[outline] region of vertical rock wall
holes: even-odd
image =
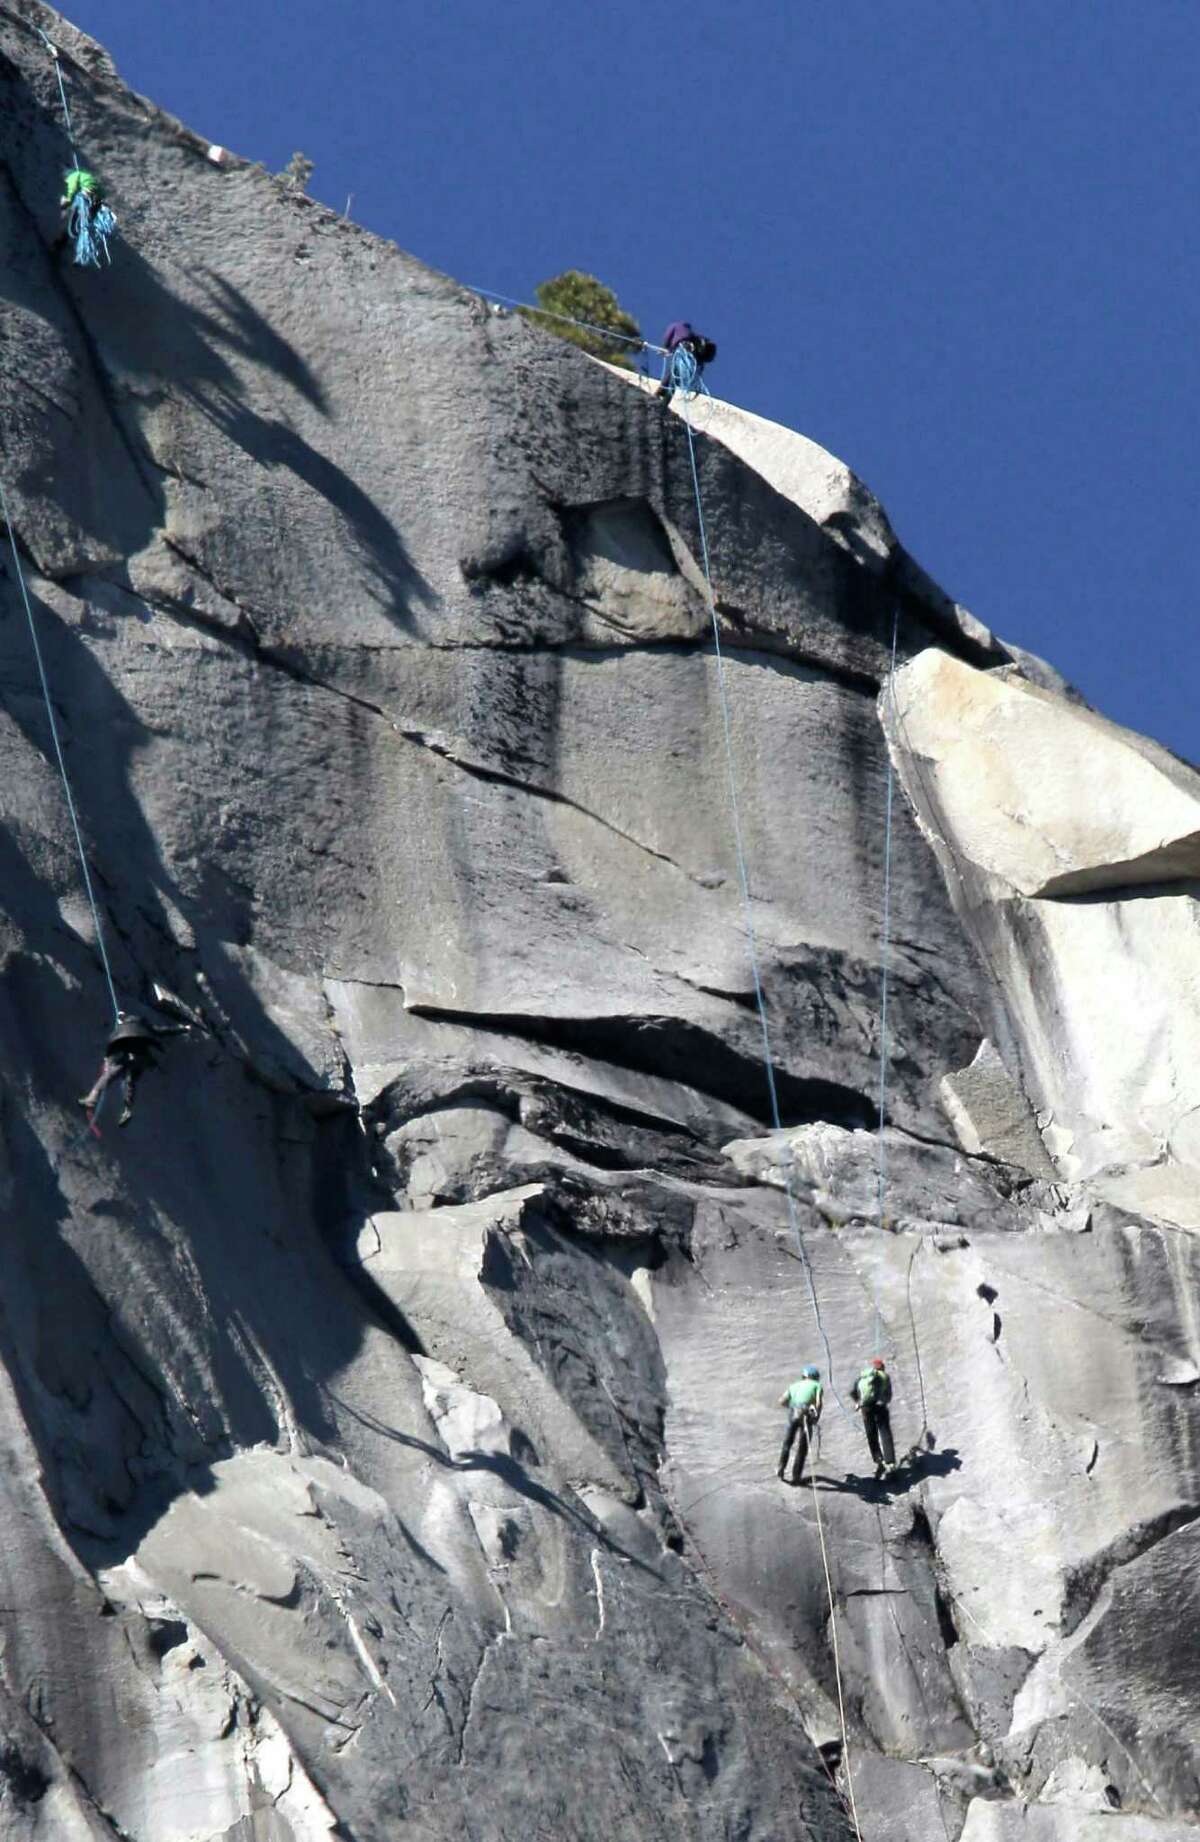
[[[1197,1809],[1191,1597],[1198,1337],[1191,1207],[1195,776],[1079,710],[1047,669],[1010,651],[928,582],[859,482],[804,439],[714,402],[694,412],[753,903],[786,1132],[769,1132],[685,429],[634,386],[227,156],[126,91],[102,51],[34,0],[0,0],[0,457],[116,978],[128,1003],[167,987],[199,1020],[145,1083],[132,1127],[87,1134],[77,1104],[104,1038],[108,1003],[10,559],[0,577],[1,1452],[0,1832],[19,1841],[284,1842],[657,1836],[842,1842],[853,1794],[863,1837],[1140,1842],[1184,1834]],[[892,1361],[905,1472],[877,1486],[856,1424],[831,1391],[813,1492],[777,1483],[778,1393],[807,1359],[831,1369],[838,1397],[877,1344]],[[111,270],[76,272],[55,243],[63,134],[42,29],[61,47],[82,150],[105,177],[122,223]],[[896,769],[884,1222],[876,1198],[883,818],[889,758]],[[1128,778],[1127,823],[1087,824],[1066,776]],[[897,609],[903,671],[879,707]]]

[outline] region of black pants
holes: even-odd
[[[778,1470],[781,1476],[786,1473],[789,1457],[795,1443],[796,1455],[793,1473],[793,1482],[801,1482],[809,1449],[813,1422],[808,1411],[801,1411],[790,1416],[780,1455]]]
[[[887,1406],[867,1404],[862,1409],[862,1417],[870,1454],[876,1465],[885,1463],[890,1466],[895,1464],[894,1444],[890,1422],[890,1413]]]
[[[108,1087],[118,1079],[122,1081],[123,1117],[127,1117],[132,1109],[136,1083],[149,1064],[143,1055],[126,1052],[114,1052],[106,1055],[97,1079],[85,1100],[85,1104],[90,1110],[98,1106]]]

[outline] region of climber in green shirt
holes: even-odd
[[[776,1474],[783,1481],[794,1443],[797,1449],[791,1480],[794,1485],[801,1483],[813,1433],[818,1425],[823,1405],[823,1392],[819,1371],[814,1365],[807,1365],[801,1378],[793,1382],[779,1399],[778,1406],[788,1406],[789,1418]]]
[[[94,212],[103,202],[103,191],[98,177],[86,169],[74,168],[65,174],[64,183],[64,194],[60,201],[60,207],[67,211],[79,194],[83,194]]]
[[[80,166],[76,166],[65,173],[63,195],[60,200],[66,241],[72,246],[76,266],[97,267],[109,261],[109,241],[116,229],[117,218],[105,201],[103,188],[98,175]]]

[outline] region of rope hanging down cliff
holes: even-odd
[[[765,999],[762,984],[742,831],[729,701],[693,433],[687,409],[693,393],[703,386],[694,356],[681,347],[672,359],[671,380],[684,398],[684,420],[713,639],[729,787],[732,822],[751,972],[759,1021],[772,1124],[778,1133],[782,1130]],[[816,1501],[814,1460],[813,1488],[828,1604],[840,1724],[851,1814],[856,1837],[863,1842],[854,1801],[847,1722],[836,1627],[837,1610],[819,1505]],[[834,1386],[832,1354],[821,1316],[815,1283],[797,1212],[790,1159],[785,1164],[785,1189],[789,1219],[807,1280],[816,1325],[826,1352],[831,1389],[844,1416],[850,1418]]]
[[[716,659],[734,836],[756,1006],[759,1018],[772,1121],[776,1132],[782,1129],[765,1001],[761,980],[740,819],[728,696],[695,452],[694,434],[688,409],[696,394],[708,394],[696,356],[684,344],[672,353],[668,373],[670,384],[681,396]],[[881,933],[881,1010],[877,1112],[877,1209],[880,1228],[886,1225],[886,1139],[892,859],[895,768],[885,738],[886,766],[883,911]],[[832,1354],[821,1316],[813,1272],[799,1223],[790,1157],[784,1167],[789,1220],[807,1281],[816,1325],[825,1351],[831,1391],[844,1417],[850,1418],[834,1382]],[[872,1273],[873,1348],[880,1348],[884,1326],[877,1274]],[[899,607],[893,611],[887,695],[893,699],[898,639]],[[916,1327],[909,1298],[909,1319],[919,1370],[920,1361]],[[928,1430],[922,1380],[923,1422],[918,1444]]]
[[[816,1479],[816,1453],[814,1453],[810,1473],[810,1480],[824,1576],[830,1612],[830,1635],[834,1666],[838,1711],[843,1743],[843,1760],[845,1767],[849,1813],[858,1842],[863,1842],[855,1798],[849,1747],[835,1608],[835,1601]]]
[[[886,1149],[885,1130],[886,1108],[890,955],[891,892],[894,788],[894,764],[885,729],[883,737],[886,765],[883,906],[881,937],[881,994],[878,1093],[877,1174],[877,1209],[879,1228],[886,1227]],[[893,620],[887,694],[893,701],[898,636],[899,606],[893,610]],[[876,1277],[874,1284],[874,1313],[873,1344],[878,1351],[883,1317],[879,1305],[878,1281]]]
[[[52,59],[64,115],[67,136],[73,167],[79,167],[79,160],[75,142],[73,124],[61,69],[60,55],[58,49],[41,28],[34,26]]]
[[[101,257],[110,263],[109,240],[118,226],[115,214],[105,201],[101,183],[97,175],[82,166],[76,146],[74,128],[62,72],[60,52],[41,28],[35,27],[52,60],[63,110],[66,134],[71,156],[71,166],[64,176],[64,194],[60,200],[67,236],[72,246],[76,266],[101,267]]]
[[[681,347],[674,355],[670,375],[684,402],[682,418],[685,428],[715,655],[733,834],[745,928],[772,1126],[778,1134],[783,1131],[765,997],[762,982],[742,829],[733,742],[731,712],[711,568],[693,433],[688,408],[693,392],[704,387],[691,354]],[[784,1168],[788,1219],[806,1279],[816,1327],[825,1351],[830,1388],[844,1416],[850,1417],[833,1381],[833,1356],[822,1318],[811,1265],[801,1229],[794,1190],[791,1160],[787,1155]]]
[[[98,948],[112,1005],[114,1024],[119,1020],[120,1013],[115,986],[75,803],[65,760],[31,601],[26,584],[2,478],[0,478],[0,508],[6,527],[20,594],[27,619],[31,642],[50,732],[79,857],[83,882],[92,914]]]

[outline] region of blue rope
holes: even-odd
[[[687,432],[688,450],[713,638],[729,788],[732,826],[756,1008],[758,1015],[771,1121],[776,1133],[783,1132],[753,915],[741,821],[733,741],[730,706],[711,569],[710,557],[691,421],[685,413],[682,419]],[[844,1417],[851,1417],[834,1383],[832,1351],[822,1318],[811,1264],[800,1225],[793,1185],[792,1160],[785,1161],[785,1190],[789,1223],[807,1282],[815,1322],[825,1353],[830,1389]],[[691,368],[689,385],[679,384],[680,390],[703,388],[694,354],[686,353]],[[673,356],[671,375],[674,382],[682,347]],[[687,364],[679,367],[680,375],[689,376]]]
[[[885,1118],[886,1108],[887,1052],[890,944],[894,770],[891,749],[884,729],[883,738],[887,765],[883,909],[881,951],[881,1004],[878,1094],[878,1145],[877,1210],[880,1229],[885,1226],[886,1174]],[[894,704],[894,683],[897,649],[899,609],[897,604],[894,612],[887,694]],[[876,1281],[874,1343],[878,1349],[881,1329],[881,1316]]]
[[[108,241],[117,228],[116,214],[104,203],[94,209],[80,191],[71,202],[67,218],[67,231],[74,248],[74,260],[77,266],[102,267],[102,261],[111,263]],[[82,170],[76,144],[73,123],[63,77],[60,52],[40,26],[35,28],[52,58],[62,107],[73,170]]]
[[[106,262],[112,263],[107,240],[115,230],[117,220],[111,209],[103,203],[95,209],[86,194],[80,189],[70,205],[67,221],[67,231],[74,247],[74,260],[77,266],[102,267],[101,254]]]
[[[49,725],[80,861],[83,879],[94,922],[97,943],[113,1008],[114,1022],[119,1019],[119,1005],[74,799],[67,770],[30,598],[21,564],[3,482],[0,477],[0,508],[6,525],[20,591],[26,615]]]
[[[702,377],[700,367],[694,353],[685,345],[680,345],[670,355],[668,374],[672,386],[689,401],[697,394],[709,394]]]

